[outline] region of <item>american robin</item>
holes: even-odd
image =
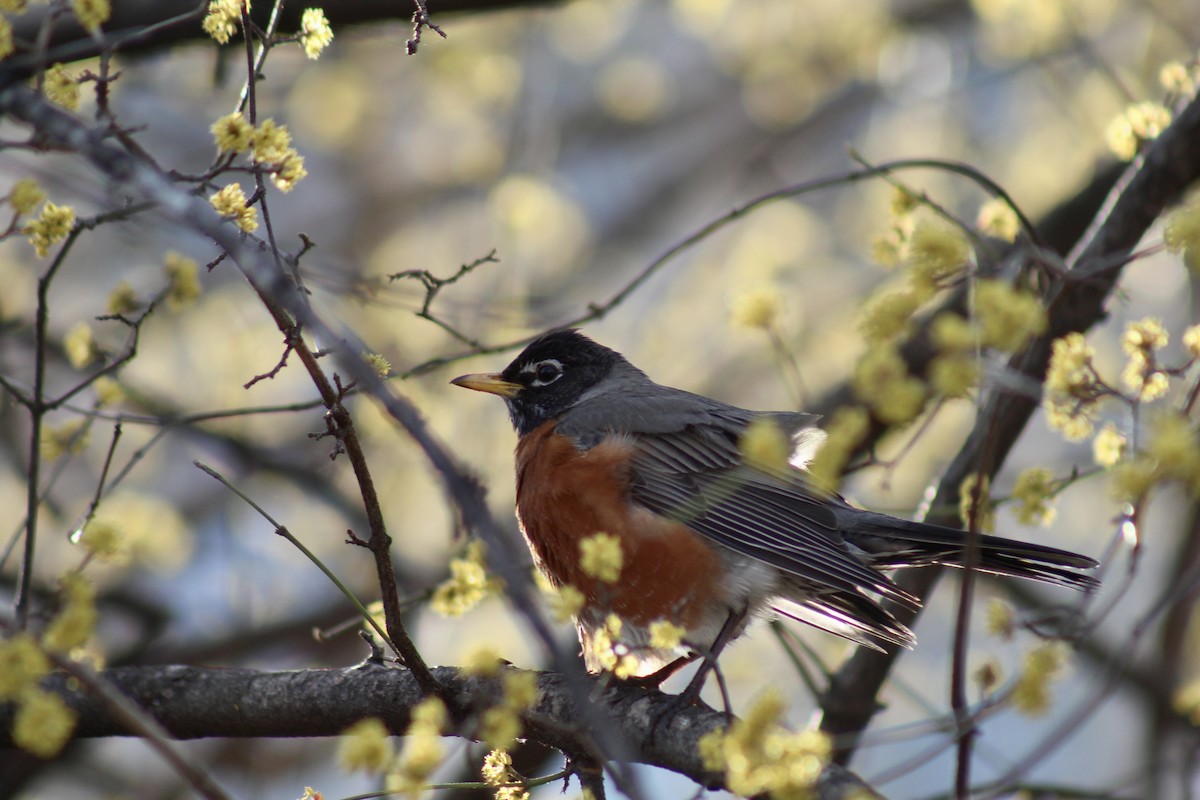
[[[519,438],[515,455],[517,516],[537,567],[555,587],[573,586],[584,598],[576,623],[588,669],[596,672],[605,661],[600,645],[636,660],[635,676],[647,676],[688,653],[714,653],[743,632],[752,616],[769,609],[871,648],[915,645],[915,635],[882,605],[884,599],[915,608],[921,601],[895,584],[882,570],[936,564],[962,566],[966,533],[855,508],[836,494],[818,489],[802,469],[824,436],[809,413],[751,411],[654,382],[621,355],[573,330],[556,330],[535,340],[501,373],[463,375],[451,383],[504,398]],[[991,536],[979,536],[978,570],[1084,589],[1095,587],[1096,579],[1077,571],[1097,566],[1093,559],[1063,550]],[[744,458],[741,438],[755,419],[774,423],[795,445],[790,464],[777,469]],[[603,533],[615,538],[622,552],[617,580],[581,565],[581,543]],[[662,619],[687,630],[679,647],[654,646],[651,627]]]

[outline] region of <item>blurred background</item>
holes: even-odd
[[[419,406],[437,435],[484,477],[495,512],[511,526],[513,433],[500,403],[447,386],[456,374],[502,368],[516,351],[421,369],[426,362],[470,349],[419,312],[426,294],[419,281],[387,277],[409,269],[444,277],[494,251],[496,257],[437,296],[432,314],[467,337],[495,346],[577,318],[613,297],[661,253],[718,216],[762,193],[855,168],[851,150],[870,162],[922,156],[964,161],[999,182],[1034,221],[1078,192],[1114,159],[1105,132],[1129,104],[1166,98],[1159,72],[1170,62],[1195,65],[1200,19],[1191,0],[671,0],[577,0],[543,7],[438,16],[446,40],[426,31],[417,56],[404,55],[405,19],[342,28],[315,64],[295,46],[272,51],[258,92],[258,114],[287,124],[310,173],[293,192],[269,197],[280,246],[298,250],[301,232],[317,245],[301,262],[318,310],[348,323],[393,366],[397,388]],[[118,373],[123,399],[90,418],[87,445],[49,465],[37,575],[47,588],[81,557],[69,537],[86,511],[121,416],[113,469],[127,470],[101,510],[121,521],[131,550],[126,563],[88,566],[102,593],[92,656],[102,663],[183,663],[283,668],[354,664],[366,655],[347,604],[318,571],[244,504],[191,465],[198,459],[225,473],[315,551],[367,601],[377,597],[369,554],[344,544],[346,529],[366,530],[346,459],[332,460],[312,385],[296,364],[246,390],[243,384],[277,365],[283,342],[252,291],[227,263],[206,272],[214,247],[150,213],[87,233],[54,280],[49,330],[58,344],[76,322],[105,314],[108,295],[123,280],[145,298],[163,289],[163,254],[175,250],[201,263],[202,296],[182,309],[158,308],[143,327],[138,356]],[[856,326],[863,299],[895,277],[873,259],[873,244],[892,225],[889,184],[865,180],[767,205],[671,260],[584,332],[621,351],[656,380],[754,409],[809,408],[847,379],[864,346]],[[1158,627],[1130,640],[1176,554],[1191,512],[1184,497],[1165,492],[1144,518],[1144,552],[1117,609],[1098,599],[1097,655],[1074,657],[1045,717],[1001,711],[982,725],[974,777],[995,777],[1036,750],[1050,751],[1029,776],[1032,783],[1116,797],[1185,797],[1200,789],[1191,748],[1167,736],[1151,708],[1174,684],[1154,685],[1163,651]],[[916,628],[921,648],[903,658],[853,768],[890,798],[940,797],[952,786],[954,750],[946,719],[956,580],[944,580]],[[118,60],[113,110],[161,166],[201,173],[215,156],[210,124],[234,109],[245,71],[238,48],[201,41]],[[372,403],[354,404],[386,515],[406,597],[419,598],[439,583],[464,544],[447,500],[418,450]],[[11,754],[7,797],[180,797],[179,781],[137,741],[80,742],[46,765]],[[295,797],[309,784],[333,798],[371,789],[371,779],[338,771],[330,740],[190,742],[238,797]],[[946,404],[914,441],[916,425],[885,440],[881,455],[905,454],[894,469],[857,472],[844,489],[857,504],[910,515],[975,420],[972,398]],[[1177,339],[1194,317],[1189,276],[1177,257],[1152,252],[1128,270],[1107,326],[1092,335],[1101,368],[1117,380],[1123,323],[1156,315]],[[541,654],[502,599],[493,596],[459,619],[415,607],[411,632],[431,664],[454,664],[483,644],[521,667],[539,668]],[[45,265],[21,239],[0,244],[0,368],[15,385],[31,385],[30,335],[38,276]],[[1065,491],[1051,529],[1024,528],[1002,511],[998,531],[1101,557],[1117,535],[1105,477],[1090,476]],[[788,692],[790,722],[802,727],[816,708],[775,636],[762,625],[721,659],[737,710],[770,685]],[[110,207],[103,183],[76,159],[8,150],[0,155],[4,183],[35,176],[51,198],[89,215]],[[23,519],[28,422],[23,410],[0,394],[0,533],[15,538]],[[1092,468],[1090,444],[1065,442],[1037,418],[994,487],[1003,496],[1020,468],[1043,464],[1060,477]],[[984,610],[1006,588],[987,582],[976,605],[972,666],[990,662],[1010,678],[1037,639],[1025,632],[1010,641],[985,633]],[[1125,682],[1068,737],[1055,724],[1093,695],[1107,655],[1130,644],[1144,683]],[[987,197],[964,178],[926,170],[901,178],[969,222]],[[844,659],[850,645],[798,625],[791,629],[828,665]],[[1200,677],[1200,630],[1173,631],[1184,679]],[[648,797],[693,797],[690,780],[644,768]],[[748,298],[764,298],[778,311],[770,330],[739,324],[734,310]],[[118,352],[127,334],[118,322],[90,323],[101,349]],[[84,376],[57,351],[47,379],[54,392]],[[93,404],[87,392],[48,421],[63,426]],[[294,404],[300,409],[198,419],[199,414]],[[3,560],[3,586],[12,587],[20,548]],[[1119,555],[1106,575],[1123,588],[1128,562]],[[1079,602],[1066,591],[1035,593],[1048,605]],[[444,773],[459,775],[467,755],[452,757]],[[95,108],[85,84],[82,116]]]

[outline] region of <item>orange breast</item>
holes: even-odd
[[[628,504],[629,461],[633,445],[616,435],[582,453],[565,437],[554,434],[554,423],[549,421],[521,439],[516,452],[517,510],[522,529],[539,568],[555,585],[570,584],[583,593],[589,606],[613,612],[632,623],[644,624],[661,617],[689,626],[697,624],[712,600],[721,600],[721,561],[706,541],[683,525]],[[601,532],[619,537],[624,557],[621,578],[614,584],[603,583],[586,574],[580,566],[579,540]]]

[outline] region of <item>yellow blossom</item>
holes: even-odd
[[[966,397],[979,381],[980,371],[977,359],[972,354],[948,354],[936,356],[929,368],[929,383],[937,393],[946,397],[955,398]]]
[[[875,294],[865,303],[860,312],[858,327],[860,333],[869,345],[885,343],[907,333],[912,316],[921,305],[915,293],[909,288],[887,290]]]
[[[987,632],[1006,641],[1011,640],[1015,632],[1016,620],[1013,607],[1005,601],[998,599],[993,599],[987,604],[985,614]]]
[[[11,23],[7,17],[0,16],[0,60],[6,58],[14,52],[15,48],[13,38],[13,31]]]
[[[1171,211],[1165,217],[1163,232],[1163,241],[1168,251],[1181,255],[1187,265],[1194,270],[1200,270],[1200,194],[1194,194],[1189,200]]]
[[[894,186],[892,191],[890,208],[891,214],[895,217],[903,217],[909,214],[918,208],[921,202],[921,198],[910,190],[902,186]]]
[[[981,232],[1009,242],[1014,242],[1020,230],[1018,215],[1003,197],[995,197],[985,203],[979,210],[976,223]]]
[[[242,113],[240,111],[231,113],[220,118],[210,127],[217,147],[220,152],[238,153],[247,150],[253,141],[254,133],[254,126],[243,117]]]
[[[1142,455],[1116,463],[1110,470],[1111,481],[1110,490],[1115,499],[1125,503],[1133,504],[1141,501],[1160,477],[1153,460]]]
[[[1159,83],[1166,91],[1179,95],[1190,95],[1196,88],[1188,67],[1179,61],[1172,61],[1164,64],[1159,71]]]
[[[553,618],[558,622],[565,622],[576,616],[582,609],[585,603],[585,597],[575,586],[564,584],[558,587],[553,587],[548,584],[544,591],[547,604]]]
[[[1194,726],[1200,726],[1200,680],[1192,680],[1176,690],[1172,697],[1172,708],[1180,715],[1188,718]]]
[[[322,9],[318,8],[309,8],[302,13],[299,39],[308,59],[317,60],[321,53],[331,42],[333,38],[333,33]]]
[[[291,138],[286,126],[277,124],[274,120],[269,118],[263,121],[254,132],[253,143],[253,160],[258,163],[281,163],[290,153],[295,153],[291,148]]]
[[[291,191],[298,182],[308,175],[304,165],[304,158],[293,149],[288,149],[280,158],[277,169],[273,172],[272,181],[277,188],[286,193]]]
[[[64,65],[60,63],[56,63],[45,71],[43,82],[43,90],[47,98],[52,102],[68,110],[73,111],[77,109],[80,101],[80,90],[79,83],[69,75]]]
[[[108,376],[100,376],[93,382],[92,387],[95,393],[98,405],[102,407],[109,407],[121,404],[125,399],[125,394],[119,383],[114,379]]]
[[[27,178],[16,181],[8,196],[8,202],[19,216],[29,214],[46,198],[45,193],[35,179]]]
[[[775,325],[782,310],[782,301],[778,291],[773,287],[759,287],[741,291],[734,296],[731,306],[731,322],[736,327],[755,329],[770,329]]]
[[[497,588],[496,583],[488,576],[484,562],[483,543],[474,540],[468,546],[464,557],[452,559],[449,565],[450,577],[436,587],[432,597],[430,606],[436,613],[449,617],[458,617],[467,613]]]
[[[506,750],[493,750],[485,756],[481,768],[481,775],[485,783],[494,789],[495,800],[528,800],[529,794],[522,784],[523,778],[513,769],[511,757]]]
[[[418,704],[412,711],[412,721],[407,731],[404,748],[398,757],[398,765],[392,776],[395,788],[413,794],[419,792],[443,758],[443,749],[440,738],[446,719],[446,708],[439,698],[431,697]]]
[[[1131,160],[1143,142],[1152,140],[1170,125],[1172,117],[1170,110],[1159,103],[1147,101],[1130,105],[1117,117],[1111,121],[1106,131],[1106,138],[1110,148],[1121,160]]]
[[[927,298],[939,289],[946,286],[963,272],[970,257],[970,246],[961,229],[939,220],[925,219],[917,222],[903,250],[904,261],[909,271],[909,279],[918,298]]]
[[[166,300],[169,309],[177,311],[196,301],[202,292],[202,287],[199,280],[199,265],[195,260],[173,251],[168,251],[164,256],[164,267],[168,280]]]
[[[18,702],[12,730],[13,743],[22,749],[42,759],[49,759],[58,754],[70,739],[77,723],[77,716],[58,695],[35,688],[25,693]]]
[[[809,465],[809,471],[818,486],[829,491],[835,489],[847,462],[865,436],[870,427],[870,417],[866,409],[859,406],[846,406],[835,411],[825,429],[826,437]]]
[[[69,654],[72,650],[85,644],[93,632],[97,616],[95,605],[95,590],[81,575],[74,575],[63,578],[62,583],[63,607],[47,627],[43,639],[44,646],[49,650],[63,654]]]
[[[220,44],[226,44],[236,30],[241,18],[242,3],[238,0],[211,0],[203,24],[204,31]]]
[[[765,415],[757,417],[745,428],[738,442],[740,454],[746,463],[756,468],[769,472],[782,473],[788,470],[792,447],[790,439],[787,434],[775,419]]]
[[[1053,341],[1050,362],[1046,373],[1044,406],[1050,426],[1060,431],[1068,440],[1081,441],[1091,435],[1097,410],[1095,403],[1104,393],[1093,364],[1094,352],[1081,333],[1075,332]]]
[[[129,315],[137,311],[141,306],[136,290],[126,281],[122,279],[109,295],[107,299],[107,310],[110,315]]]
[[[375,773],[381,772],[387,768],[393,756],[393,751],[388,731],[382,720],[373,717],[360,720],[343,731],[338,747],[338,763],[344,771],[355,771],[359,770]]]
[[[95,33],[103,23],[107,22],[111,15],[111,8],[109,0],[73,0],[73,10],[81,25],[90,32]]]
[[[624,557],[619,536],[604,533],[597,533],[579,540],[580,566],[586,575],[607,583],[614,583],[619,579],[623,564]]]
[[[36,685],[50,670],[50,663],[45,654],[30,634],[22,633],[6,640],[0,640],[0,701],[14,700]]]
[[[1147,402],[1163,397],[1169,387],[1168,376],[1157,365],[1155,350],[1162,348],[1168,343],[1168,336],[1160,321],[1153,318],[1148,318],[1127,324],[1122,337],[1122,346],[1129,358],[1122,375],[1123,382],[1141,400]]]
[[[877,417],[886,424],[898,425],[910,421],[918,415],[923,407],[927,391],[923,382],[909,375],[905,364],[897,349],[893,346],[882,346],[874,348],[866,353],[855,368],[852,383],[856,396],[870,407]]]
[[[829,737],[817,731],[789,732],[780,725],[778,720],[782,712],[782,703],[776,693],[768,692],[755,703],[743,719],[734,721],[727,731],[716,730],[702,737],[699,744],[699,754],[706,769],[724,772],[728,789],[735,794],[746,796],[766,794],[779,799],[809,797],[832,753]]]
[[[1031,467],[1020,473],[1016,479],[1012,493],[1013,500],[1017,502],[1015,513],[1019,523],[1027,525],[1039,525],[1046,527],[1053,523],[1057,510],[1053,507],[1054,495],[1057,485],[1052,472],[1044,467]]]
[[[47,426],[43,428],[39,444],[41,457],[47,461],[54,461],[66,454],[80,452],[86,444],[87,438],[86,429],[87,419],[71,419],[57,426]]]
[[[663,619],[652,621],[649,627],[650,637],[650,647],[660,649],[672,649],[679,647],[687,631],[684,627],[676,625],[668,620]]]
[[[0,0],[0,11],[6,12],[12,14],[18,14],[24,12],[26,8],[26,0]]]
[[[975,530],[982,532],[992,532],[995,526],[995,508],[990,496],[990,479],[986,476],[981,476],[977,473],[971,473],[960,483],[960,517],[964,526],[969,526],[973,516],[975,523]]]
[[[1157,415],[1150,421],[1145,454],[1154,461],[1159,474],[1166,478],[1172,478],[1187,482],[1200,478],[1200,447],[1195,429],[1187,418],[1172,410]]]
[[[1001,676],[1001,672],[998,664],[992,659],[988,659],[979,666],[973,673],[973,678],[979,687],[981,692],[985,694],[990,694],[1000,682]]]
[[[81,369],[98,360],[101,355],[100,350],[95,340],[90,325],[85,321],[79,321],[72,326],[64,336],[63,345],[64,351],[68,361],[75,369]]]
[[[248,233],[257,229],[257,209],[247,206],[247,199],[240,185],[235,183],[226,186],[210,197],[210,202],[215,210],[223,216],[231,218],[240,229]]]
[[[1103,467],[1111,467],[1119,461],[1123,454],[1126,443],[1125,438],[1112,423],[1106,423],[1093,440],[1093,454],[1096,464]]]
[[[492,749],[505,749],[513,745],[522,732],[523,726],[519,716],[510,707],[499,705],[485,710],[480,716],[478,735],[479,739]]]
[[[1051,700],[1050,691],[1052,683],[1060,676],[1065,666],[1068,654],[1066,647],[1059,642],[1050,642],[1036,647],[1027,654],[1013,690],[1012,700],[1015,707],[1021,713],[1032,717],[1041,716],[1049,709]]]
[[[493,677],[498,674],[503,662],[495,649],[485,646],[476,648],[470,651],[464,660],[462,668],[465,674],[481,677]]]
[[[1200,325],[1195,325],[1186,329],[1182,338],[1182,343],[1190,356],[1193,358],[1200,358]]]
[[[116,562],[120,562],[127,559],[129,554],[124,541],[124,535],[119,525],[113,521],[102,518],[94,518],[85,524],[79,539],[80,544],[90,553],[101,560]]]
[[[50,247],[62,240],[70,233],[75,221],[75,211],[69,206],[59,206],[51,202],[47,202],[37,220],[30,222],[23,228],[23,232],[34,247],[38,257],[46,257]]]
[[[980,337],[982,344],[1007,352],[1019,350],[1031,338],[1044,332],[1047,326],[1045,311],[1040,301],[1035,295],[1015,288],[1000,280],[980,280],[976,286],[975,299],[975,311],[980,327]]]
[[[935,317],[930,326],[930,337],[935,346],[942,352],[969,351],[974,350],[978,343],[978,334],[977,329],[961,316],[952,312],[942,312]]]

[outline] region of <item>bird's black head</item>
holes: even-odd
[[[625,361],[620,354],[595,342],[573,329],[551,331],[535,340],[500,373],[485,373],[465,375],[450,381],[455,385],[499,395],[504,398],[514,426],[520,435],[528,433],[546,421],[560,416],[606,377],[617,364]]]

